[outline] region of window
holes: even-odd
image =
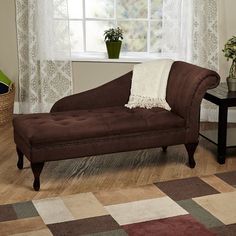
[[[118,26],[123,29],[124,34],[124,38],[122,46],[122,53],[121,55],[130,57],[137,57],[145,55],[146,56],[160,52],[160,45],[162,26],[162,0],[68,0],[68,6],[70,22],[70,32],[72,48],[72,54],[76,54],[86,56],[91,56],[95,55],[99,57],[104,57],[106,51],[103,34],[105,29]]]

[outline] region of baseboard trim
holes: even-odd
[[[214,109],[201,107],[201,113],[200,120],[203,122],[218,122],[218,108]],[[236,123],[236,109],[229,109],[228,114],[228,122],[232,123]],[[14,105],[14,114],[19,114],[20,112],[19,106],[19,102],[15,102]]]
[[[213,109],[209,108],[203,108],[202,106],[201,110],[201,114],[200,119],[201,121],[214,122],[218,122],[218,117],[219,109],[217,108]],[[228,123],[236,123],[236,109],[229,109],[228,112]]]

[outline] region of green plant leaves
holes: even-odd
[[[236,36],[234,36],[230,39],[229,39],[225,45],[223,50],[222,51],[224,52],[224,56],[228,59],[226,60],[232,59],[234,62],[236,59]]]
[[[113,42],[117,42],[118,41],[123,40],[123,33],[122,28],[121,30],[118,26],[117,28],[111,28],[107,30],[104,31],[104,37],[105,41]]]

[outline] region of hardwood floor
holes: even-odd
[[[61,195],[66,195],[75,193],[95,191],[105,189],[128,187],[133,186],[150,184],[159,181],[194,176],[207,175],[232,170],[236,170],[236,149],[229,150],[225,165],[219,165],[216,161],[216,146],[201,138],[195,155],[196,165],[195,169],[191,169],[186,166],[187,158],[187,154],[184,145],[169,147],[166,153],[159,149],[153,149],[99,156],[88,157],[86,158],[46,163],[41,176],[41,189],[38,193],[32,190],[33,175],[29,166],[29,162],[25,159],[24,169],[19,171],[16,166],[17,156],[13,139],[13,130],[11,124],[0,127],[0,204],[11,203]],[[213,126],[205,123],[201,125],[203,129]]]

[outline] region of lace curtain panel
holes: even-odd
[[[20,113],[25,113],[48,112],[53,104],[59,99],[72,93],[72,65],[70,59],[71,49],[69,31],[67,0],[16,0],[16,15],[17,33],[18,49],[19,71],[19,103]]]
[[[218,0],[193,0],[193,20],[192,27],[193,25],[192,36],[192,59],[193,63],[206,67],[219,72],[219,44],[218,21]]]
[[[192,62],[196,64],[213,70],[219,72],[219,51],[220,53],[219,44],[218,21],[218,0],[193,0],[193,15],[192,44]],[[201,115],[200,117],[202,121],[217,122],[218,111],[218,107],[212,103],[211,103],[203,99],[201,109]]]

